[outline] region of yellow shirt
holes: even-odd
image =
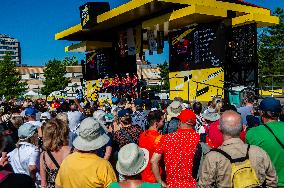
[[[55,183],[59,186],[63,188],[86,188],[107,187],[113,182],[117,181],[115,173],[111,165],[108,161],[103,159],[92,153],[85,153],[75,152],[68,156],[62,163],[59,170]]]

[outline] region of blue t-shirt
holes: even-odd
[[[253,106],[243,106],[245,107],[241,107],[236,110],[241,114],[242,120],[242,124],[248,125],[247,124],[246,116],[248,115],[252,115],[251,110],[252,112]]]

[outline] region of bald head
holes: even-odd
[[[228,136],[235,137],[239,137],[240,133],[241,132],[243,127],[242,126],[242,121],[241,117],[237,112],[230,110],[229,111],[225,111],[222,115],[220,119],[220,129],[223,134]]]

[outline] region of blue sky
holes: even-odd
[[[16,38],[21,42],[22,52],[22,63],[30,65],[44,65],[49,60],[54,58],[61,59],[67,56],[77,56],[79,60],[85,57],[83,54],[73,53],[65,53],[63,48],[71,43],[67,41],[54,41],[54,34],[76,24],[80,23],[79,6],[87,2],[83,0],[50,0],[46,1],[40,0],[1,0],[0,7],[1,22],[0,23],[0,34],[7,34],[12,37]],[[267,8],[275,9],[275,7],[284,7],[284,0],[248,0],[246,1],[251,2]],[[157,63],[164,62],[164,60],[168,59],[168,49],[165,49],[163,55],[145,56],[151,63]],[[130,0],[101,0],[99,1],[110,2],[111,8],[116,7]]]

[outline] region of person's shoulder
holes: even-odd
[[[149,188],[147,187],[152,188],[161,188],[162,187],[160,183],[151,183],[145,182],[141,185],[143,185],[143,187],[146,187]]]
[[[246,133],[246,135],[250,135],[257,136],[256,133],[262,134],[263,132],[264,134],[263,130],[267,128],[264,127],[264,125],[258,125],[260,126],[253,127],[249,129]]]
[[[260,153],[264,155],[267,153],[260,147],[255,145],[250,145],[250,147],[249,152],[257,156],[261,156],[259,155],[258,154]]]
[[[207,153],[205,157],[206,159],[207,160],[213,163],[216,162],[226,159],[226,157],[222,154],[219,152],[218,151],[218,150],[222,150],[221,147],[222,146],[218,147],[217,149],[212,149]]]
[[[112,182],[109,186],[109,188],[120,188],[119,183],[117,182]]]

